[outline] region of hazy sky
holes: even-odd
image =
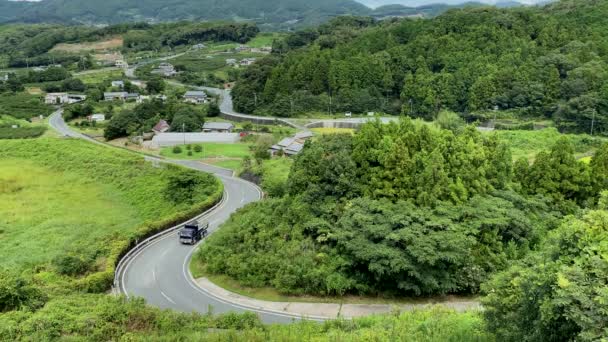
[[[401,4],[407,6],[417,6],[436,3],[457,4],[467,2],[467,0],[355,0],[366,5],[370,7],[376,7],[381,5],[392,4]],[[542,0],[515,0],[521,3],[532,4],[542,2]],[[502,2],[499,0],[477,0],[477,2],[482,2],[492,4],[498,2]]]

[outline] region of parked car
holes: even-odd
[[[345,115],[347,117],[352,117],[352,112],[346,112]]]

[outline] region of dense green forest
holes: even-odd
[[[601,192],[608,188],[608,144],[602,145],[589,164],[577,161],[571,141],[564,137],[545,152],[541,152],[531,164],[524,158],[513,165],[510,148],[492,135],[483,135],[470,126],[460,126],[447,130],[402,118],[399,124],[368,123],[354,135],[329,135],[308,144],[293,164],[283,195],[250,205],[236,214],[203,245],[196,258],[210,274],[226,274],[248,287],[270,286],[285,294],[343,295],[356,294],[391,296],[427,296],[449,294],[499,293],[486,299],[489,309],[485,314],[491,322],[491,329],[507,340],[521,340],[514,337],[530,334],[527,330],[519,331],[509,315],[523,315],[519,310],[528,312],[528,317],[518,316],[519,323],[535,318],[539,327],[550,330],[550,325],[562,320],[573,320],[563,333],[574,336],[584,329],[586,338],[604,330],[589,324],[576,312],[560,315],[563,304],[554,302],[556,318],[544,318],[535,302],[504,302],[522,291],[537,291],[510,281],[508,274],[527,267],[551,253],[557,267],[570,265],[562,258],[579,258],[578,252],[564,245],[572,242],[562,230],[572,228],[577,219],[570,217],[558,228],[565,215],[579,216],[584,208],[603,208],[606,198],[600,200]],[[577,248],[584,250],[606,238],[605,223],[599,214],[581,219],[581,231],[570,232],[582,238]],[[599,273],[597,282],[582,277],[580,269],[573,269],[568,281],[581,283],[592,299],[604,279]],[[543,266],[548,288],[557,275]],[[589,240],[579,234],[598,228],[596,240]],[[598,298],[595,304],[585,302],[591,309],[601,311],[602,303]],[[592,267],[593,259],[583,259],[589,264],[579,267]],[[601,272],[607,260],[596,260],[602,265],[597,272]],[[547,301],[553,300],[552,294],[547,292]]]
[[[606,103],[606,69],[608,42],[604,34],[608,26],[608,4],[604,1],[565,0],[545,7],[500,9],[487,7],[452,10],[436,18],[427,20],[392,20],[379,22],[365,18],[339,18],[318,28],[300,31],[275,44],[275,54],[246,70],[234,91],[235,108],[241,111],[290,116],[309,111],[338,113],[348,111],[362,113],[370,111],[404,114],[431,120],[443,109],[453,110],[472,120],[494,117],[493,109],[501,109],[501,114],[514,118],[553,119],[561,130],[590,132],[594,121],[594,133],[605,133],[608,129],[608,107]]]
[[[346,15],[368,15],[380,18],[395,16],[434,16],[456,6],[437,4],[418,7],[408,7],[396,5],[371,9],[354,0],[334,0],[324,1],[316,0],[304,2],[295,0],[273,0],[269,1],[251,0],[242,1],[232,0],[219,2],[215,1],[176,0],[164,1],[149,0],[109,1],[99,4],[91,1],[75,0],[46,0],[42,2],[17,2],[2,0],[0,4],[0,22],[28,22],[33,23],[48,22],[98,24],[112,24],[126,22],[161,22],[185,20],[207,21],[220,20],[248,21],[256,23],[268,30],[287,29],[317,25],[337,16]],[[481,6],[481,4],[472,2],[466,6]]]

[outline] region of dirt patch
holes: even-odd
[[[25,89],[29,94],[34,95],[41,95],[43,92],[41,88],[37,87],[29,87]]]
[[[76,53],[86,51],[96,51],[109,50],[114,49],[121,48],[123,44],[123,37],[114,37],[114,38],[107,40],[95,42],[90,42],[70,44],[62,43],[55,46],[51,51],[60,51],[65,52]]]
[[[118,60],[123,60],[123,57],[121,53],[117,52],[110,52],[106,53],[102,53],[94,54],[93,57],[95,60],[100,61],[111,63],[113,63],[117,61]]]

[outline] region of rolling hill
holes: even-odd
[[[478,2],[455,5],[445,4],[433,4],[416,7],[407,6],[410,2],[398,0],[314,0],[304,2],[297,0],[123,0],[108,0],[101,3],[88,0],[62,0],[18,1],[0,0],[0,23],[14,22],[37,23],[63,23],[101,25],[128,22],[146,22],[150,23],[185,20],[203,21],[222,20],[247,21],[256,23],[263,29],[290,29],[317,25],[337,16],[346,15],[372,16],[376,18],[417,16],[415,17],[432,17],[440,14],[451,8],[481,4]],[[436,2],[447,2],[440,0]],[[385,4],[398,3],[394,5]]]

